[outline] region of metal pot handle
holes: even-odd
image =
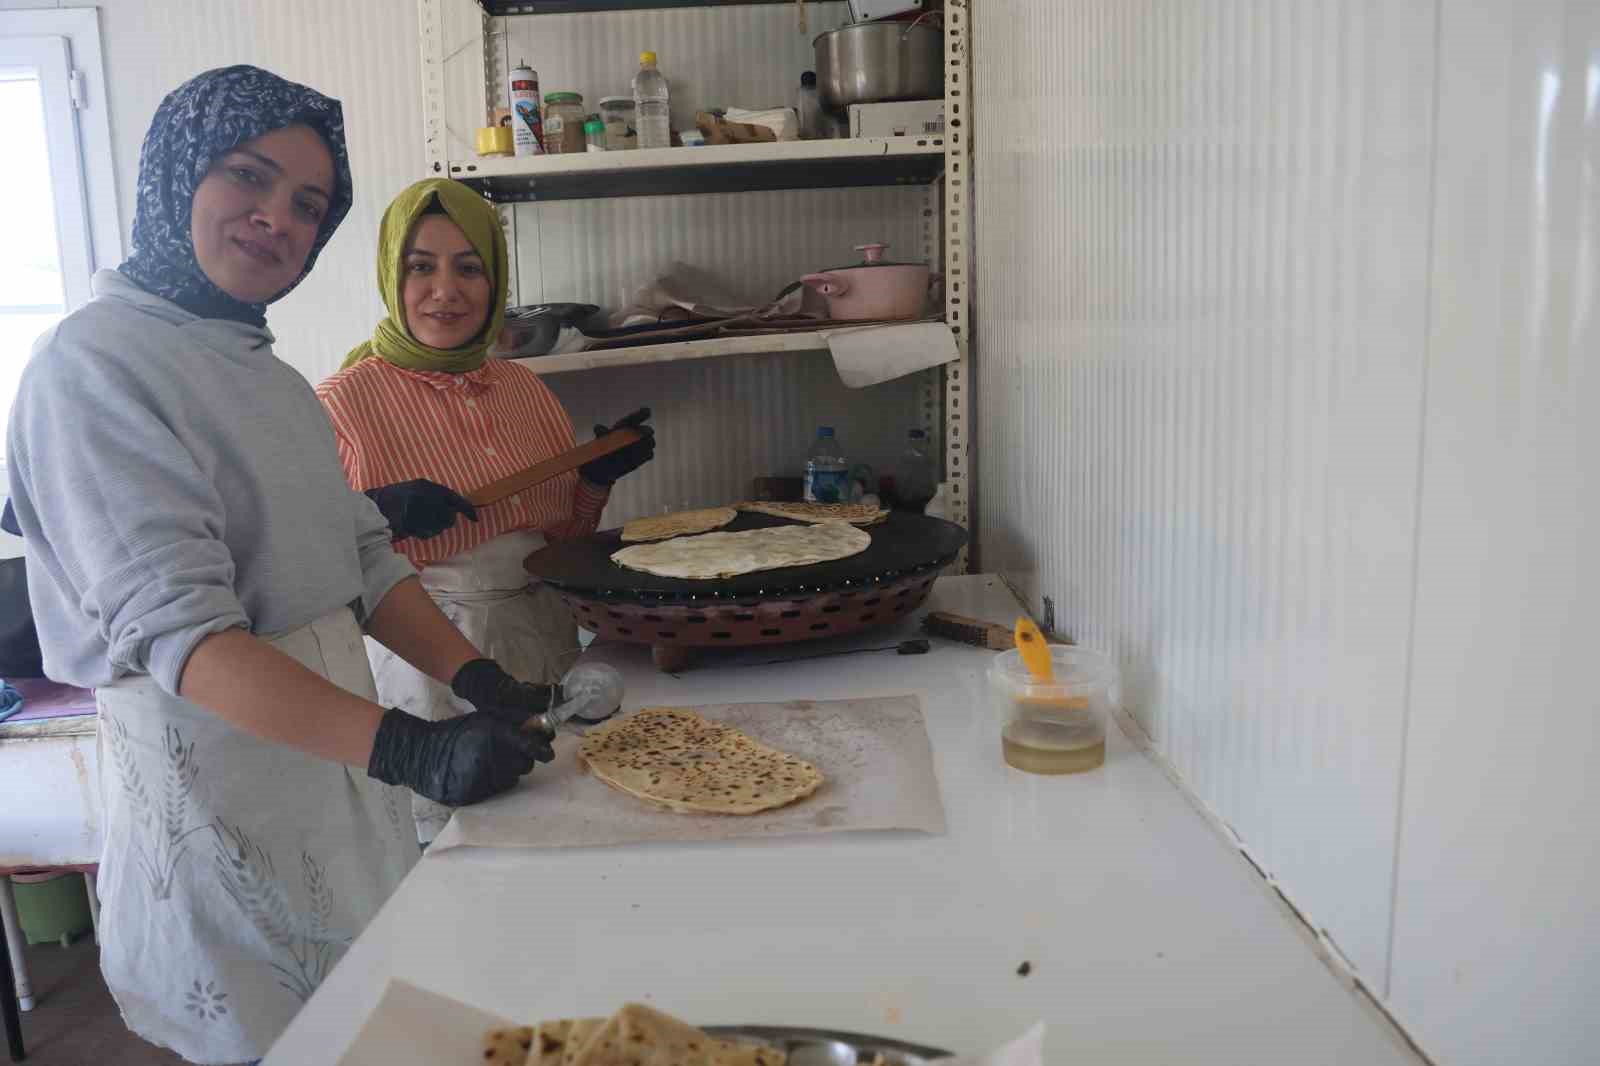
[[[938,17],[942,22],[942,11],[930,10],[925,11],[915,19],[908,23],[899,36],[902,43],[906,40],[912,30],[925,19],[932,17]]]
[[[824,272],[806,275],[799,279],[801,283],[830,298],[844,296],[850,291],[850,284],[838,274]]]

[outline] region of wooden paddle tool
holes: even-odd
[[[645,437],[636,427],[650,416],[649,409],[641,409],[620,422],[616,428],[588,443],[528,467],[523,470],[485,485],[466,494],[466,499],[476,507],[487,506],[604,456],[621,450]]]

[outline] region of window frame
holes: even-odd
[[[119,214],[104,57],[96,7],[7,11],[0,33],[0,41],[16,38],[63,38],[67,42],[70,76],[76,81],[73,114],[79,168],[86,214],[90,269],[113,269],[123,260],[123,243]],[[68,311],[82,305],[70,297],[74,287],[69,286]]]
[[[31,40],[65,42],[72,121],[71,141],[75,146],[84,217],[79,228],[87,246],[88,271],[116,268],[125,257],[118,206],[115,161],[109,114],[109,97],[97,8],[56,8],[6,11],[0,26],[0,41]],[[67,314],[86,303],[90,293],[90,277],[65,277],[69,260],[63,248],[64,297]],[[9,494],[4,446],[0,440],[0,502]],[[15,553],[11,538],[0,531],[0,557]],[[47,136],[54,141],[60,131],[47,127]],[[67,238],[58,221],[58,238]],[[82,263],[81,254],[72,257]]]

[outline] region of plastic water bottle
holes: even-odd
[[[902,509],[920,512],[934,495],[936,480],[932,460],[927,449],[926,433],[922,430],[914,428],[907,432],[907,445],[897,463],[895,474],[895,487]]]
[[[796,109],[799,126],[799,137],[804,140],[822,139],[825,135],[821,127],[822,110],[818,91],[816,74],[812,71],[804,71],[801,76],[801,82],[796,94]]]
[[[651,50],[640,54],[640,68],[632,80],[632,91],[636,107],[635,119],[638,136],[638,147],[642,149],[671,147],[669,92],[667,81],[657,68],[657,55]]]
[[[829,426],[820,426],[806,462],[804,481],[804,499],[808,502],[832,503],[847,502],[850,497],[849,467],[833,428]]]

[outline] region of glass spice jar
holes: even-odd
[[[582,106],[582,95],[574,92],[552,92],[545,96],[545,114],[543,122],[543,139],[546,154],[583,153],[586,149],[584,127],[586,115]]]

